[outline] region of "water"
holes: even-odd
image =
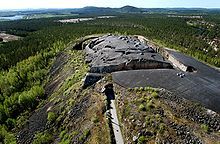
[[[14,15],[16,16],[4,17],[0,17],[0,19],[7,20],[18,20],[23,18],[25,16],[23,15]]]

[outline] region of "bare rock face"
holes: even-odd
[[[85,48],[86,54],[87,54],[86,58],[86,62],[90,64],[89,75],[90,77],[85,79],[87,80],[85,85],[88,85],[88,79],[91,79],[91,73],[97,73],[101,74],[110,73],[117,71],[129,70],[146,69],[159,69],[157,68],[164,69],[164,68],[168,69],[172,68],[172,65],[167,61],[158,53],[151,47],[143,43],[137,38],[136,37],[122,36],[106,35],[92,40]],[[95,80],[94,83],[96,82]]]
[[[169,62],[165,61],[163,57],[159,54],[155,52],[152,48],[147,45],[143,44],[140,40],[134,37],[122,36],[118,36],[108,35],[106,36],[100,37],[96,39],[95,39],[88,44],[85,49],[87,54],[86,61],[91,64],[90,65],[90,72],[93,73],[109,73],[117,71],[127,70],[144,69],[167,68],[172,68],[171,64]]]

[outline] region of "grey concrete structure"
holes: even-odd
[[[149,44],[145,44],[144,41],[134,37],[122,36],[106,35],[101,37],[93,39],[85,48],[87,54],[86,59],[90,66],[89,74],[87,80],[93,84],[101,77],[95,73],[101,74],[112,73],[113,77],[113,81],[122,86],[127,87],[144,87],[148,86],[164,88],[179,96],[198,102],[215,111],[220,112],[220,72],[188,56],[186,56],[178,52],[167,49],[159,49]]]
[[[117,110],[115,105],[115,101],[114,99],[112,100],[111,101],[110,107],[111,107],[110,111],[112,118],[111,120],[114,134],[115,138],[115,140],[116,144],[124,144],[124,142],[121,131],[120,126],[120,124],[118,118],[117,113],[116,109]]]
[[[176,59],[176,61],[185,65],[194,67],[197,70],[193,72],[184,72],[180,70],[176,69],[165,69],[147,70],[125,71],[117,72],[113,73],[113,80],[117,83],[125,87],[134,87],[143,86],[141,87],[149,86],[161,88],[164,88],[170,91],[179,96],[198,102],[202,104],[208,108],[218,112],[220,112],[220,72],[188,56],[186,56],[178,52],[167,50],[170,56]],[[184,73],[184,77],[177,76],[178,73]]]
[[[140,39],[124,36],[117,36],[107,35],[109,36],[104,36],[93,40],[85,48],[87,55],[86,59],[89,64],[90,62],[90,71],[88,72],[95,73],[110,73],[116,71],[129,70],[140,69],[144,69],[167,68],[172,68],[172,65],[168,62],[159,54],[155,52],[152,48],[145,45],[138,40]]]

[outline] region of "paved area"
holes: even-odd
[[[164,88],[170,91],[179,96],[198,102],[211,109],[215,111],[220,112],[220,72],[190,57],[184,55],[180,53],[172,51],[169,51],[174,57],[183,63],[192,66],[198,70],[195,72],[182,72],[178,70],[172,69],[158,69],[142,70],[122,71],[113,73],[113,80],[120,85],[127,87],[132,87],[143,86],[141,87],[150,86],[155,87]],[[182,78],[176,75],[179,73],[183,73],[186,75]]]

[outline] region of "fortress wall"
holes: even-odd
[[[167,52],[168,54],[168,58],[167,59],[176,67],[177,67],[183,71],[185,71],[186,73],[188,66],[183,64],[183,63],[179,61],[174,57]]]
[[[149,42],[149,40],[142,36],[137,36],[140,41],[146,44],[147,42],[150,47],[151,45],[151,49],[152,47],[156,52],[160,53],[163,57],[170,61],[174,66],[182,70],[183,71],[187,71],[189,66],[188,66],[184,64],[180,61],[179,61],[166,50],[163,48],[158,47],[153,44]]]
[[[134,60],[128,63],[124,63],[117,65],[109,65],[103,66],[91,67],[89,72],[94,73],[109,73],[117,71],[130,70],[147,69],[162,69],[160,68],[164,69],[164,68],[168,69],[172,68],[172,65],[170,63],[155,61],[140,61]]]
[[[165,49],[163,48],[152,47],[155,51],[159,53],[165,58],[170,61],[173,65],[183,71],[187,71],[187,70],[189,66],[188,66],[184,64],[180,61],[178,60]]]

